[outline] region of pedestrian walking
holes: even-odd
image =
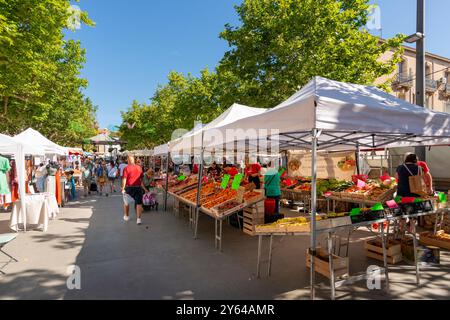
[[[106,162],[100,162],[97,167],[95,171],[97,183],[99,189],[99,193],[101,197],[103,195],[103,191],[106,191],[106,196],[108,197],[109,195],[106,188],[107,187],[108,173]]]
[[[86,197],[91,194],[90,187],[91,189],[92,180],[94,173],[94,166],[91,161],[87,158],[84,163],[81,169],[82,179],[82,183],[84,191],[84,197]]]
[[[113,193],[117,192],[116,191],[115,186],[115,182],[119,175],[119,170],[116,165],[114,161],[111,161],[108,168],[108,180],[110,188],[110,192]]]
[[[143,173],[142,169],[139,165],[135,164],[135,160],[133,156],[128,156],[128,165],[124,168],[122,180],[122,193],[124,196],[124,220],[129,222],[129,212],[130,204],[129,199],[133,200],[135,204],[137,217],[137,224],[139,225],[143,224],[141,219],[143,207],[142,208],[143,200],[143,190],[141,186],[142,184]]]

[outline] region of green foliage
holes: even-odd
[[[399,35],[383,42],[362,28],[366,25],[369,5],[367,0],[246,0],[236,8],[241,24],[237,27],[226,25],[220,37],[228,42],[230,49],[224,56],[213,73],[203,70],[198,78],[173,72],[169,76],[168,83],[158,89],[149,105],[140,105],[134,102],[130,109],[123,114],[123,123],[137,122],[137,126],[130,130],[124,123],[120,131],[124,139],[128,141],[130,148],[152,147],[170,140],[172,131],[178,128],[192,129],[195,120],[208,122],[234,103],[238,103],[259,107],[273,107],[289,97],[315,76],[321,76],[340,81],[364,84],[374,84],[377,79],[394,71],[402,53],[401,44],[405,36]],[[380,58],[389,50],[393,50],[394,54],[391,60],[382,62]],[[389,88],[389,82],[380,85],[384,90]]]
[[[85,98],[80,91],[87,86],[87,80],[80,78],[80,71],[85,61],[85,51],[77,41],[65,40],[63,31],[71,26],[69,22],[72,12],[69,0],[0,0],[0,98],[2,110],[0,117],[0,132],[13,135],[29,127],[33,127],[55,141],[64,145],[79,145],[83,137],[95,133],[95,108],[90,100]],[[81,12],[79,16],[81,24],[94,25],[85,12]]]

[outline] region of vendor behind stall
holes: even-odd
[[[248,160],[246,158],[245,165],[245,171],[246,179],[247,177],[249,183],[254,183],[256,187],[256,189],[261,189],[261,184],[260,177],[261,167],[258,163],[250,164]]]
[[[207,171],[207,175],[213,177],[214,179],[218,179],[221,175],[222,171],[220,167],[218,166],[216,162],[213,162],[211,166],[209,167]]]
[[[275,200],[275,213],[277,216],[280,212],[280,199],[281,195],[280,182],[280,173],[274,168],[269,168],[266,173],[264,177],[264,187],[266,194],[267,199],[271,199]]]

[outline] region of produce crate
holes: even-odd
[[[389,241],[386,252],[387,258],[387,262],[390,264],[396,264],[403,261],[402,249],[401,242],[397,241]],[[366,256],[370,258],[375,259],[380,261],[384,261],[382,245],[379,239],[372,239],[365,242]]]
[[[226,204],[231,203],[236,201],[235,199],[231,199],[217,206],[212,208],[210,211],[219,217],[222,216],[226,216],[243,209],[245,205],[244,203],[229,209],[230,210],[223,211],[219,211],[219,207]]]
[[[278,226],[264,227],[264,225],[258,225],[253,229],[255,230],[254,235],[270,233],[287,233],[287,231],[286,226]]]
[[[318,247],[317,251],[317,255],[315,258],[315,272],[316,272],[330,279],[331,278],[330,271],[328,253],[324,250]],[[349,258],[344,258],[333,254],[333,266],[335,278],[344,278],[349,276]],[[309,270],[311,262],[311,256],[309,253],[309,249],[306,252],[306,266]]]
[[[259,194],[259,195],[249,199],[245,201],[245,205],[248,206],[249,206],[256,203],[260,202],[265,199],[265,195],[263,191],[253,190],[253,192],[258,192]]]
[[[382,246],[381,242],[377,239],[372,239],[365,242],[365,249],[376,253],[383,254]],[[387,246],[387,255],[390,256],[401,254],[401,242],[397,241],[389,241],[389,243]]]
[[[444,249],[450,250],[450,241],[432,238],[433,233],[431,232],[425,232],[420,234],[420,243],[426,245],[433,246]],[[438,234],[443,234],[444,232],[440,230]]]
[[[310,226],[310,224],[306,224],[302,225],[286,225],[286,229],[288,233],[309,233],[311,229]]]
[[[243,216],[244,214],[244,219],[243,232],[249,235],[254,236],[255,234],[255,226],[258,225],[264,224],[264,208],[259,207],[255,205],[253,205],[253,206],[245,208],[244,211]]]
[[[396,264],[402,261],[403,261],[403,256],[401,253],[393,256],[387,256],[387,263],[392,264]],[[366,251],[366,253],[367,257],[381,261],[384,261],[383,254],[381,254],[374,252],[370,251]]]

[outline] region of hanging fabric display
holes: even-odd
[[[9,159],[8,159],[4,157],[0,156],[0,203],[2,204],[6,204],[10,197],[11,193],[8,180],[8,173],[11,169]]]

